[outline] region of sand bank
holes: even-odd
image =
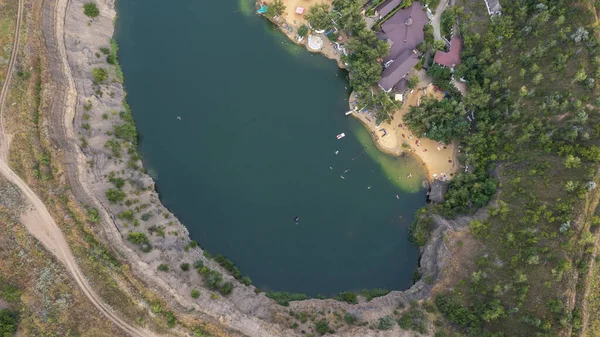
[[[310,7],[317,4],[331,4],[332,0],[283,0],[284,5],[286,5],[286,9],[282,15],[271,18],[264,16],[279,28],[279,30],[287,36],[289,40],[299,45],[304,45],[308,51],[315,53],[320,53],[330,59],[336,60],[340,68],[345,68],[345,65],[341,62],[340,57],[342,53],[333,42],[332,43],[324,33],[319,34],[309,29],[309,35],[298,41],[298,29],[304,24],[309,25],[305,18]],[[307,43],[309,36],[320,38],[324,44],[320,50],[314,50],[308,47]],[[347,37],[340,31],[341,40],[338,40],[338,45],[342,45],[347,41]],[[294,12],[298,6],[304,8],[304,14],[301,15]],[[262,1],[257,1],[257,6],[261,5]],[[272,2],[267,0],[266,3]]]
[[[436,178],[451,179],[458,170],[458,166],[456,160],[457,149],[455,143],[445,144],[426,138],[418,138],[405,126],[403,126],[403,117],[409,110],[411,106],[418,105],[422,96],[426,95],[432,95],[439,99],[443,99],[443,93],[434,90],[432,85],[415,89],[412,93],[408,93],[404,99],[402,108],[394,113],[392,121],[376,125],[376,121],[375,116],[367,112],[356,112],[351,115],[358,119],[367,129],[380,150],[391,155],[400,155],[404,153],[409,153],[415,155],[423,163],[428,180],[431,181]],[[354,93],[350,100],[350,106],[353,110],[355,100]]]

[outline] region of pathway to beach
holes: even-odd
[[[395,113],[391,122],[385,122],[378,126],[376,124],[375,117],[365,113],[354,113],[353,115],[361,121],[367,128],[382,151],[395,155],[400,155],[404,152],[410,152],[416,155],[424,164],[429,180],[446,177],[450,180],[458,169],[456,158],[457,150],[455,144],[440,144],[439,142],[425,138],[419,138],[413,135],[411,131],[405,126],[403,126],[403,117],[409,110],[411,106],[418,105],[421,98],[425,95],[432,95],[440,100],[444,97],[442,92],[434,90],[432,85],[421,87],[406,95],[402,108]]]

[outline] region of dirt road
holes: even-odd
[[[18,175],[16,175],[8,165],[8,153],[10,138],[6,131],[4,123],[4,105],[10,87],[11,79],[19,48],[20,38],[20,28],[23,15],[24,0],[19,0],[13,47],[7,71],[7,78],[2,88],[0,99],[0,174],[20,189],[23,195],[33,207],[23,215],[21,221],[31,235],[35,237],[53,254],[62,262],[72,275],[81,290],[92,303],[104,316],[129,335],[136,337],[156,336],[153,333],[130,325],[124,321],[105,304],[93,290],[80,269],[60,229],[41,200]],[[56,32],[62,34],[62,28],[64,24],[64,17],[68,0],[58,0],[56,8],[57,12],[55,24]],[[64,40],[61,39],[61,56],[66,57],[64,45]]]

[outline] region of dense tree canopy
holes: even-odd
[[[466,135],[469,129],[469,124],[466,118],[466,112],[464,104],[456,100],[444,99],[440,101],[430,96],[430,97],[422,97],[420,106],[412,106],[407,114],[405,115],[404,119],[409,128],[419,137],[425,137],[439,141],[449,142],[453,138],[460,138]]]

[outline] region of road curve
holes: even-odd
[[[433,25],[434,31],[434,40],[437,40],[442,41],[441,32],[441,18],[442,14],[446,8],[449,0],[441,0],[436,9],[432,19],[431,22],[432,27]]]
[[[23,14],[24,0],[19,0],[13,47],[5,81],[0,94],[0,173],[10,182],[17,186],[25,197],[33,207],[22,216],[22,222],[29,232],[36,238],[54,255],[61,261],[72,275],[80,289],[95,307],[108,319],[126,333],[134,337],[151,337],[156,335],[149,331],[132,326],[123,320],[106,304],[100,298],[94,291],[78,266],[75,258],[69,247],[63,234],[42,201],[20,177],[12,171],[8,164],[9,137],[6,133],[4,122],[4,105],[8,92],[19,48],[20,38],[20,30]],[[58,0],[57,7],[58,14],[55,22],[56,32],[63,33],[64,19],[68,0]],[[58,37],[61,55],[66,55],[63,34]]]

